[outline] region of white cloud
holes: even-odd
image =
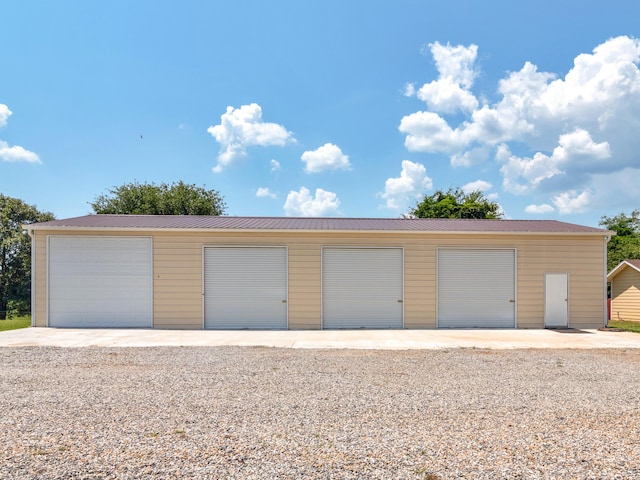
[[[405,146],[410,151],[435,153],[440,152],[453,153],[457,151],[460,147],[464,146],[459,136],[459,132],[452,130],[446,121],[436,113],[420,111],[409,115],[402,118],[399,130],[407,135],[405,139]]]
[[[472,44],[468,47],[460,46],[443,45],[438,42],[435,42],[429,45],[439,73],[440,78],[448,78],[467,89],[471,87],[477,74],[475,66],[477,55],[478,47]]]
[[[432,111],[452,114],[460,110],[471,112],[478,106],[478,101],[473,94],[463,88],[458,84],[454,83],[451,78],[443,78],[424,85],[418,90],[417,94],[418,98],[424,101]]]
[[[470,91],[477,73],[474,64],[477,57],[477,46],[473,45],[469,47],[445,45],[436,42],[428,45],[437,67],[439,74],[439,78],[422,86],[417,92],[417,97],[425,102],[432,111],[443,113],[452,114],[458,111],[471,112],[477,108],[479,102]],[[412,83],[410,87],[405,87],[405,95],[412,96],[415,91],[415,87]]]
[[[415,84],[413,83],[406,83],[403,91],[403,95],[407,97],[413,97],[416,93]]]
[[[405,145],[409,151],[442,152],[453,154],[466,145],[461,129],[453,129],[438,113],[453,114],[459,111],[470,113],[477,109],[479,102],[469,89],[472,87],[477,72],[474,65],[477,55],[477,46],[473,45],[468,47],[445,45],[436,42],[428,45],[437,67],[439,74],[438,79],[424,85],[416,91],[414,84],[406,84],[405,89],[405,96],[411,96],[415,93],[419,99],[425,102],[431,111],[421,111],[405,116],[401,121],[399,130],[406,134]]]
[[[553,206],[546,204],[534,205],[536,204],[530,204],[532,205],[528,205],[525,209],[525,212],[533,214],[544,214],[553,212],[555,210]]]
[[[486,181],[482,180],[478,180],[476,181],[467,183],[461,187],[461,188],[464,193],[468,193],[476,191],[480,191],[483,192],[492,188],[493,186],[492,184]]]
[[[18,162],[37,163],[41,163],[39,156],[35,153],[27,150],[20,146],[10,146],[4,141],[0,140],[0,159],[7,162]]]
[[[412,200],[418,198],[425,190],[433,187],[432,180],[427,176],[426,169],[422,164],[405,160],[401,162],[402,169],[399,177],[388,178],[385,183],[385,190],[380,196],[386,200],[386,208],[394,210],[400,210],[406,208],[408,203]]]
[[[336,194],[317,187],[314,198],[312,197],[309,190],[305,187],[301,187],[300,191],[290,191],[284,205],[285,214],[289,216],[313,217],[330,216],[340,215],[339,208],[340,202]]]
[[[279,171],[281,169],[281,165],[277,160],[273,159],[272,159],[270,163],[271,167],[271,172]]]
[[[221,145],[218,157],[218,163],[212,170],[217,173],[235,161],[246,156],[248,147],[255,146],[283,146],[289,142],[294,141],[293,134],[280,125],[273,123],[264,122],[262,118],[262,108],[256,102],[249,105],[244,105],[239,108],[228,106],[226,112],[221,115],[221,121],[219,125],[211,126],[207,130],[216,140]]]
[[[565,192],[553,197],[553,203],[561,215],[585,212],[590,203],[591,195],[589,191],[583,191],[580,195],[574,190]]]
[[[490,201],[495,202],[499,199],[499,194],[496,192],[487,193],[487,191],[494,187],[492,183],[482,180],[475,180],[477,181],[470,182],[462,186],[461,189],[464,193],[469,193],[477,191],[481,191],[485,195],[486,199]],[[502,209],[502,206],[499,207]]]
[[[277,197],[276,194],[270,191],[269,188],[261,187],[257,189],[256,193],[256,197],[260,198],[264,198],[267,197],[275,199]]]
[[[426,109],[408,114],[401,119],[399,129],[405,136],[405,146],[409,151],[448,155],[452,166],[471,167],[496,159],[503,177],[503,188],[517,194],[545,193],[560,213],[590,208],[589,195],[595,195],[594,184],[596,177],[637,167],[640,142],[640,41],[625,35],[604,41],[589,53],[578,54],[564,75],[542,71],[530,60],[518,70],[507,74],[497,84],[497,99],[474,103],[473,84],[477,75],[477,48],[474,44],[467,47],[435,44],[429,44],[438,72],[438,78],[418,89],[416,95],[427,103]],[[445,114],[455,112],[464,114],[445,118]],[[568,194],[572,191],[593,193]]]
[[[455,167],[468,167],[480,164],[487,160],[492,150],[486,146],[482,146],[480,147],[471,149],[458,154],[453,154],[451,157],[451,165]]]
[[[504,164],[500,170],[503,176],[503,187],[506,191],[517,194],[527,194],[543,180],[562,172],[549,159],[546,155],[538,153],[532,158],[521,158],[512,154],[509,148],[505,143],[498,147],[496,158]],[[519,180],[524,178],[524,182]]]
[[[503,185],[506,190],[515,193],[526,193],[537,187],[544,181],[556,176],[569,176],[569,181],[572,181],[572,173],[576,173],[591,164],[607,159],[611,156],[610,148],[607,142],[596,144],[586,130],[576,129],[575,131],[567,134],[561,135],[558,141],[558,145],[553,151],[551,156],[538,152],[531,158],[521,158],[510,154],[509,147],[503,144],[499,147],[497,155],[498,160],[502,160],[504,164],[501,170],[503,177]]]
[[[330,143],[324,145],[313,151],[306,151],[302,154],[301,159],[305,164],[305,171],[308,173],[316,173],[328,170],[336,170],[340,169],[345,170],[350,170],[349,156],[342,153],[341,149],[337,146]]]
[[[38,155],[35,153],[20,146],[11,146],[6,142],[0,139],[0,161],[11,162],[42,163]],[[0,127],[5,126],[13,112],[9,110],[8,105],[0,104]]]
[[[12,111],[8,109],[8,105],[0,104],[0,127],[2,127],[6,125],[8,120],[8,117],[12,115]]]

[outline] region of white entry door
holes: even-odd
[[[545,327],[555,328],[568,327],[568,274],[564,273],[547,273],[545,276]]]

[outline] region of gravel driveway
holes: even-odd
[[[176,348],[0,348],[0,479],[70,478],[87,479],[228,479],[308,478],[327,479],[479,479],[587,479],[640,478],[640,350],[522,350],[500,351],[468,349],[429,351],[310,350],[228,347]]]

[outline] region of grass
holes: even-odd
[[[31,315],[25,315],[23,316],[13,317],[9,319],[0,320],[0,331],[4,331],[17,329],[24,328],[31,326]]]
[[[640,333],[640,322],[629,321],[615,320],[609,320],[608,325],[610,327],[616,328],[620,328],[631,332]]]
[[[4,331],[17,329],[31,327],[31,315],[24,315],[4,320],[0,320],[0,331]],[[608,325],[610,327],[623,329],[631,332],[640,333],[640,322],[616,320],[609,320]]]

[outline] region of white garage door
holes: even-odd
[[[515,251],[511,249],[438,249],[438,328],[512,328],[516,327],[515,312]]]
[[[48,298],[49,312],[48,325],[54,327],[153,327],[152,239],[147,237],[50,237],[48,255]]]
[[[403,252],[401,248],[348,248],[324,247],[322,257],[322,284],[323,328],[403,328]]]
[[[204,251],[204,319],[205,329],[287,329],[287,247],[206,247]]]

